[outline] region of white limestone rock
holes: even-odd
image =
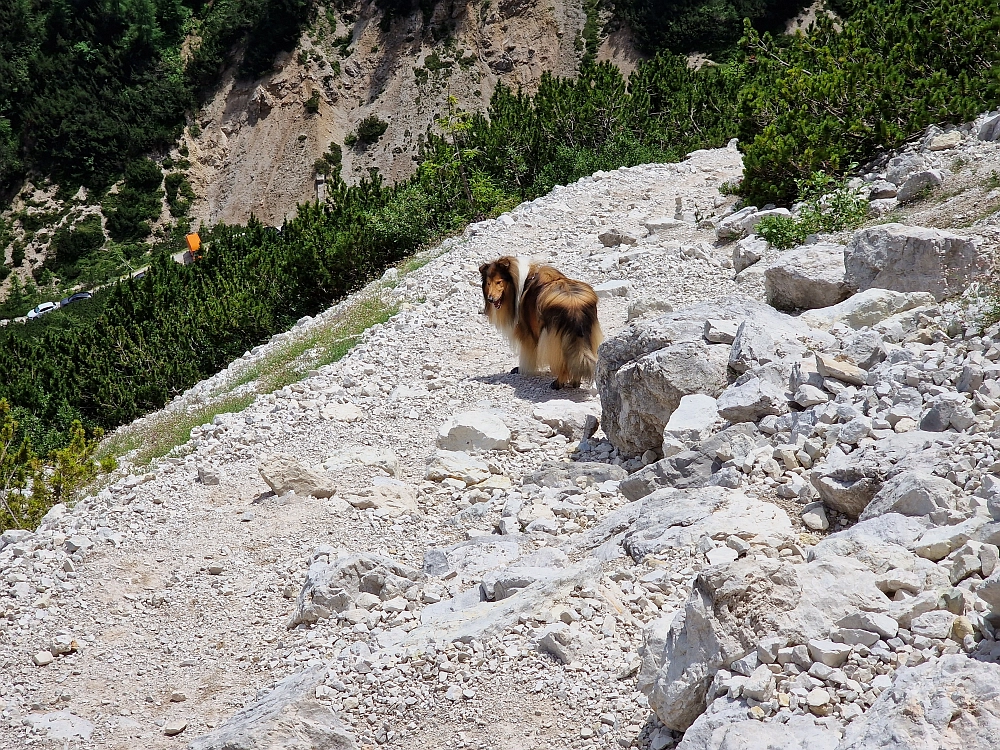
[[[859,516],[859,520],[863,521],[888,513],[897,513],[907,516],[926,516],[939,510],[952,511],[958,516],[971,513],[968,498],[950,481],[921,470],[901,472],[884,483],[869,504]]]
[[[579,402],[566,399],[554,399],[538,403],[531,413],[533,418],[551,427],[556,431],[572,439],[577,439],[581,438],[588,417],[600,417],[600,404],[596,401]]]
[[[900,313],[917,308],[934,304],[935,300],[932,294],[922,291],[902,292],[876,288],[871,288],[860,292],[844,301],[830,307],[805,311],[801,317],[808,325],[818,328],[826,328],[841,323],[855,329],[873,326]]]
[[[435,454],[427,459],[427,467],[425,473],[425,478],[432,481],[441,481],[447,478],[459,480],[468,485],[474,485],[489,479],[491,475],[489,467],[485,462],[461,451],[438,450]]]
[[[333,497],[337,491],[337,486],[330,475],[305,464],[287,454],[277,454],[259,463],[258,470],[262,478],[279,497],[293,490],[296,495],[323,498]]]
[[[764,270],[766,299],[770,305],[783,310],[822,308],[833,306],[849,297],[852,291],[845,281],[846,271],[844,264],[844,246],[830,243],[817,243],[799,247],[782,254]]]
[[[967,750],[992,750],[1000,745],[1000,665],[968,658],[965,654],[952,654],[918,666],[896,671],[891,687],[883,692],[869,710],[848,726],[840,750],[939,750],[945,746]]]
[[[357,746],[349,730],[327,703],[316,699],[316,688],[324,679],[325,667],[317,667],[290,675],[282,680],[270,691],[235,714],[210,733],[196,738],[190,744],[190,750],[256,750],[265,746],[271,750],[303,750],[322,747],[326,750],[355,750]]]
[[[875,585],[875,575],[861,564],[847,558],[833,557],[795,566],[772,559],[742,559],[725,566],[714,566],[702,571],[684,608],[675,615],[661,644],[647,642],[647,653],[640,676],[640,685],[661,722],[670,729],[687,730],[707,707],[707,691],[716,672],[758,647],[760,631],[784,637],[790,642],[803,643],[824,637],[836,621],[857,610],[884,611],[890,606],[887,598]],[[648,653],[654,647],[660,647],[659,653]]]
[[[980,254],[976,241],[942,230],[896,224],[884,224],[860,230],[852,237],[845,250],[846,279],[849,286],[859,291],[875,288],[887,289],[900,292],[930,292],[938,302],[961,292],[985,270],[986,258]]]
[[[458,414],[447,420],[439,429],[437,439],[437,447],[442,450],[455,451],[476,451],[507,450],[510,446],[511,434],[510,430],[501,418],[494,414],[483,411],[471,411]]]
[[[698,442],[708,436],[718,419],[717,399],[704,394],[690,394],[682,397],[677,408],[670,416],[664,429],[664,439],[671,438],[688,443]]]

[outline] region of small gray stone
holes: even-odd
[[[825,505],[821,502],[808,503],[803,509],[802,514],[802,521],[809,529],[817,531],[824,531],[828,529],[830,525],[825,510]]]
[[[167,736],[174,736],[180,734],[187,728],[187,720],[180,718],[175,718],[167,721],[163,729],[163,734]]]
[[[631,234],[616,228],[612,228],[600,233],[598,236],[599,241],[606,247],[616,247],[623,244],[630,245],[636,245],[638,241],[636,237]]]
[[[899,188],[896,198],[899,203],[905,203],[919,197],[923,191],[929,188],[933,189],[938,186],[943,182],[943,175],[941,171],[936,169],[928,169],[911,174]]]
[[[598,298],[625,297],[629,297],[631,290],[631,286],[630,282],[622,280],[611,280],[592,286]]]

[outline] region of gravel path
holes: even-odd
[[[341,550],[382,554],[419,570],[425,551],[494,531],[507,498],[544,462],[572,457],[577,444],[531,417],[537,404],[555,398],[596,403],[594,390],[553,393],[548,379],[507,375],[516,358],[481,313],[478,265],[502,254],[532,255],[592,284],[627,279],[629,295],[602,297],[598,313],[607,336],[624,326],[629,303],[646,297],[678,305],[735,292],[727,249],[715,247],[712,226],[689,221],[650,237],[642,222],[675,213],[679,196],[690,220],[724,212],[729,203],[717,187],[741,174],[740,155],[731,148],[696,153],[682,164],[635,167],[585,178],[446,242],[429,264],[402,277],[390,292],[404,308],[385,324],[372,328],[344,359],[277,393],[260,396],[250,408],[194,430],[187,446],[148,469],[136,470],[25,538],[14,533],[0,554],[0,664],[0,747],[175,748],[216,727],[275,681],[305,666],[331,664],[329,702],[353,727],[359,746],[541,748],[658,742],[656,724],[635,686],[635,658],[643,622],[684,597],[692,568],[679,559],[657,604],[634,580],[649,569],[631,570],[629,560],[606,564],[605,595],[577,590],[571,602],[601,641],[584,666],[564,665],[531,647],[532,624],[523,623],[484,643],[442,645],[415,659],[376,663],[367,674],[349,668],[346,654],[362,657],[389,626],[414,627],[420,611],[376,612],[375,623],[327,620],[312,628],[285,629],[314,549],[323,544]],[[472,409],[498,415],[513,432],[513,450],[486,454],[496,481],[484,491],[424,480],[427,457],[434,454],[437,430],[449,416]],[[392,450],[399,461],[397,476],[416,497],[420,512],[398,517],[354,507],[382,470],[345,460],[366,446]],[[257,470],[259,462],[279,454],[326,466],[338,490],[333,499],[274,495]],[[174,411],[195,407],[230,383],[287,335],[171,404]],[[625,502],[614,491],[589,493],[590,524]],[[32,659],[62,637],[75,649],[43,667]],[[342,306],[300,325],[291,336],[332,324]],[[597,236],[614,227],[637,244],[606,248]],[[461,594],[462,577],[441,584],[422,600]],[[522,543],[530,551],[543,548],[552,535],[535,533]],[[581,525],[560,523],[555,536],[572,540]]]

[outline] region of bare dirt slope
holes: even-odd
[[[483,111],[497,83],[533,92],[545,71],[564,77],[574,75],[583,51],[581,34],[586,18],[580,0],[553,0],[547,4],[512,1],[495,4],[438,4],[430,18],[417,9],[407,17],[396,17],[386,31],[380,10],[373,3],[357,11],[323,16],[303,35],[298,50],[279,59],[272,74],[258,81],[241,81],[228,74],[215,97],[198,115],[199,137],[187,137],[192,159],[191,178],[199,198],[193,216],[207,223],[245,221],[251,213],[274,225],[293,214],[297,203],[316,198],[313,165],[333,141],[340,145],[365,117],[374,115],[389,123],[385,134],[369,147],[344,148],[343,178],[356,183],[374,167],[391,182],[411,175],[420,139],[436,118],[446,113],[448,97],[454,97],[460,109]],[[626,32],[619,32],[603,44],[600,57],[620,64],[626,72],[634,66],[636,58]],[[318,110],[311,114],[304,104],[317,95]]]

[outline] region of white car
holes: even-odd
[[[27,319],[34,319],[46,313],[59,307],[59,302],[45,302],[40,304],[27,313]]]

